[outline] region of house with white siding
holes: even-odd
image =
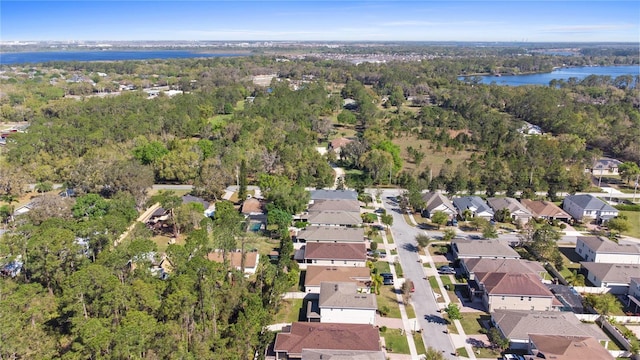
[[[451,218],[455,218],[457,211],[455,207],[451,201],[447,197],[440,193],[436,192],[427,192],[422,195],[422,199],[423,199],[425,203],[425,207],[422,212],[423,217],[431,218],[435,212],[439,211],[445,213]]]
[[[375,294],[359,293],[355,283],[335,282],[323,282],[320,286],[320,292],[318,304],[320,312],[320,322],[325,323],[371,324],[375,326],[375,317],[377,309],[377,302]]]
[[[562,208],[576,220],[581,221],[586,218],[594,219],[598,223],[603,223],[618,216],[619,211],[603,201],[589,194],[582,194],[580,195],[574,195],[568,196],[564,199]]]
[[[608,291],[613,294],[627,294],[629,290],[631,279],[640,277],[640,265],[632,264],[615,264],[607,263],[585,262],[581,262],[581,266],[588,271],[587,278],[595,287],[608,288]]]
[[[640,246],[637,244],[620,244],[609,240],[594,236],[579,236],[577,238],[575,250],[577,254],[583,258],[587,262],[622,264],[640,264]]]
[[[493,218],[494,212],[488,204],[481,198],[477,196],[467,196],[465,197],[461,197],[453,198],[453,203],[457,210],[460,217],[464,219],[465,210],[469,210],[472,217],[480,217],[489,220]]]

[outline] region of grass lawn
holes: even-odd
[[[374,267],[374,268],[378,270],[378,274],[383,273],[389,273],[390,271],[390,266],[388,262],[387,261],[383,261],[379,260],[374,262],[373,261]]]
[[[155,243],[158,248],[158,252],[163,254],[166,250],[169,244],[170,237],[162,235],[158,235],[151,238],[151,240]],[[185,243],[185,239],[184,235],[181,234],[177,239],[175,243],[175,244],[180,245],[184,245]]]
[[[442,313],[443,318],[447,321],[447,328],[450,334],[459,334],[457,329],[453,321],[449,318],[447,314],[443,311]]]
[[[388,329],[380,334],[384,337],[386,346],[388,352],[403,354],[410,354],[409,348],[406,336],[401,334],[401,329]]]
[[[473,312],[471,313],[461,313],[462,319],[460,319],[461,324],[466,334],[480,334],[480,330],[483,328],[480,324],[480,321],[490,320],[490,315],[483,312]]]
[[[389,230],[390,229],[386,229],[385,232],[386,232],[387,242],[389,244],[393,244],[394,242],[393,236]]]
[[[418,355],[427,353],[426,352],[426,350],[421,334],[417,333],[414,333],[413,336],[414,342],[416,347],[416,351]]]
[[[386,316],[392,318],[401,318],[398,301],[395,294],[393,286],[382,286],[380,291],[380,295],[377,295],[378,310],[387,305],[389,311]]]
[[[629,231],[623,233],[623,235],[631,236],[633,237],[640,238],[640,212],[626,211],[620,211],[620,214],[624,215],[627,217],[630,228]]]
[[[474,347],[474,353],[475,351],[477,357],[480,358],[489,358],[496,359],[501,358],[501,354],[500,350],[495,350],[488,348],[478,348]]]
[[[428,280],[433,292],[438,294],[441,296],[437,297],[437,302],[442,303],[446,302],[445,301],[442,295],[442,293],[437,283],[435,276],[430,276],[429,275]]]
[[[396,273],[397,277],[399,278],[403,277],[403,271],[400,263],[396,261],[395,263],[394,261],[394,266]]]
[[[416,316],[415,311],[413,307],[414,306],[409,305],[405,305],[405,309],[407,316],[408,319],[415,318]]]
[[[420,149],[427,155],[423,161],[420,164],[419,168],[423,170],[427,166],[431,169],[434,174],[438,174],[447,159],[451,159],[453,168],[460,163],[461,163],[470,158],[473,152],[469,151],[457,151],[452,148],[442,147],[442,151],[437,151],[436,147],[428,140],[421,140],[412,135],[394,138],[392,142],[401,148],[401,156],[403,159],[403,170],[406,170],[410,173],[416,169],[416,165],[412,162],[410,160],[407,149],[410,146],[416,149]]]
[[[290,323],[298,321],[301,321],[300,316],[300,311],[302,308],[303,303],[303,299],[287,299],[282,301],[278,313],[275,315],[274,320],[275,323]]]
[[[469,355],[465,347],[460,348],[456,349],[456,351],[460,357],[463,357],[468,358],[469,356]]]

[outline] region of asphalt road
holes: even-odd
[[[414,281],[415,291],[412,295],[412,301],[418,322],[417,327],[423,329],[422,336],[425,346],[441,350],[447,359],[458,359],[453,354],[455,350],[449,337],[444,331],[447,327],[438,310],[438,306],[428,281],[424,280],[424,270],[417,251],[415,236],[423,232],[422,230],[407,224],[399,211],[397,203],[391,201],[388,197],[395,197],[401,193],[397,190],[385,190],[382,195],[383,205],[388,214],[392,214],[394,219],[391,230],[405,278]],[[432,319],[431,323],[426,319]]]

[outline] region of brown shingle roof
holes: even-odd
[[[305,286],[320,286],[321,282],[353,282],[358,283],[363,286],[370,280],[370,270],[366,267],[351,267],[329,266],[308,266],[306,271],[305,282]]]
[[[359,212],[335,211],[322,211],[320,212],[312,212],[306,217],[308,222],[311,224],[334,225],[358,225],[363,223],[362,219]]]
[[[475,273],[479,282],[483,283],[488,294],[493,295],[533,296],[555,298],[549,289],[545,287],[537,276],[533,274],[516,274],[492,272],[490,273]]]
[[[607,335],[595,324],[582,323],[573,312],[551,311],[535,311],[517,310],[495,309],[491,314],[493,320],[498,326],[505,337],[512,340],[526,340],[530,334],[564,335],[573,336],[592,336],[600,340],[608,340]]]
[[[305,253],[304,258],[308,260],[353,260],[366,261],[366,245],[363,243],[336,243],[314,242],[305,244]]]
[[[542,217],[547,218],[565,219],[569,219],[572,217],[559,207],[551,202],[543,201],[536,201],[528,199],[521,199],[520,202],[533,213],[534,216],[540,218]]]
[[[529,273],[538,275],[547,271],[544,268],[540,263],[532,261],[520,259],[501,259],[479,258],[472,258],[470,259],[463,259],[465,266],[470,273],[487,273],[492,272],[515,273]]]
[[[537,335],[530,335],[530,340],[538,351],[543,354],[546,359],[563,360],[603,360],[614,359],[612,355],[593,337],[577,336]]]
[[[380,351],[379,332],[374,326],[366,324],[347,324],[325,323],[303,322],[294,322],[287,333],[286,328],[282,332],[277,335],[274,347],[274,351],[279,352],[286,352],[289,357],[300,357],[303,349],[349,350],[376,351]]]
[[[233,267],[237,268],[241,267],[242,256],[242,252],[227,252],[227,259]],[[258,252],[245,252],[245,268],[252,268],[256,267],[258,258]],[[210,252],[207,256],[208,260],[223,263],[223,255],[221,251]]]
[[[263,213],[261,201],[255,198],[251,198],[246,200],[242,203],[241,213],[245,214],[258,213]]]
[[[341,148],[350,143],[354,141],[353,140],[346,138],[338,138],[332,140],[329,147],[332,149],[337,149]]]

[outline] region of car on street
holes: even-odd
[[[456,270],[452,267],[448,266],[442,266],[438,269],[438,273],[443,274],[451,274],[455,275],[456,274]]]

